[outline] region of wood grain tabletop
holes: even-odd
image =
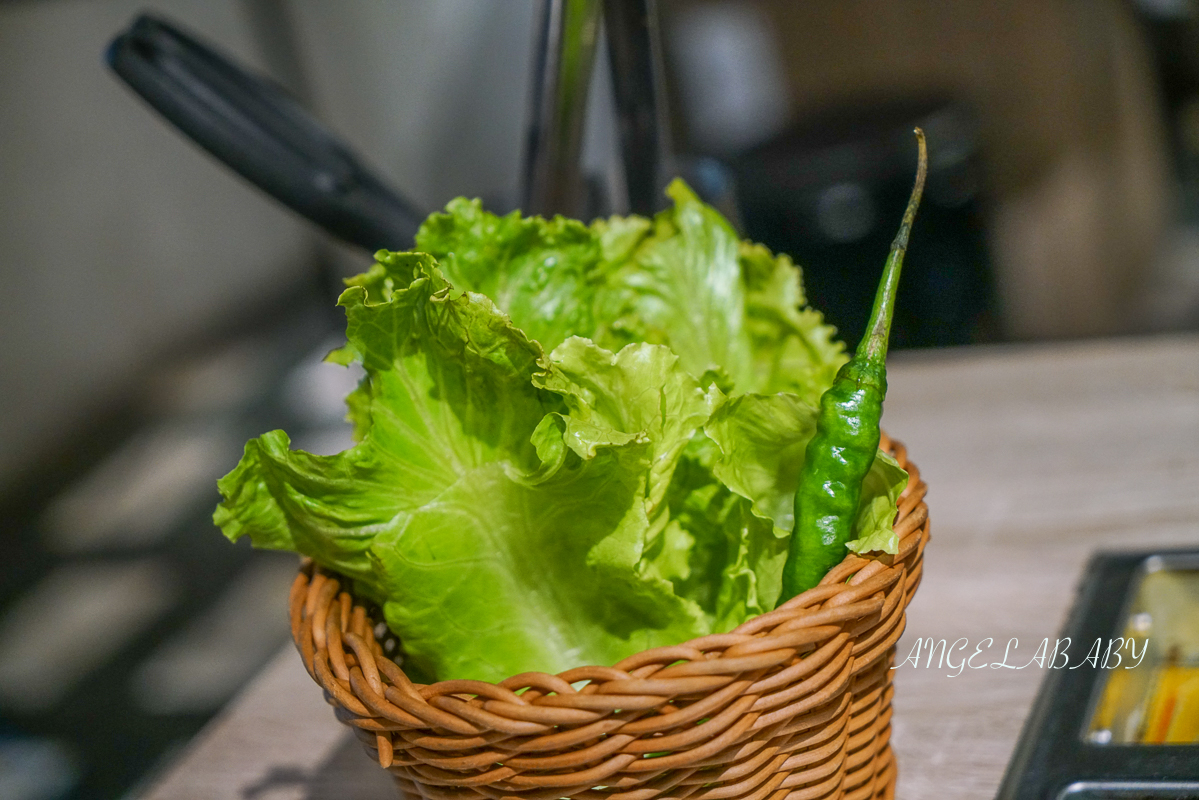
[[[928,482],[933,539],[926,552],[924,581],[908,612],[908,628],[898,646],[897,663],[909,656],[917,639],[959,643],[950,665],[901,663],[896,673],[894,743],[900,764],[898,796],[903,800],[933,797],[980,800],[994,796],[1044,671],[1035,662],[1023,669],[1006,669],[998,664],[1026,665],[1043,639],[1057,637],[1086,560],[1094,551],[1199,545],[1199,334],[1054,344],[1019,345],[896,353],[891,361],[884,427],[904,443]],[[338,722],[290,646],[140,795],[147,800],[379,800],[396,797],[389,780]]]

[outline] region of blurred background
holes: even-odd
[[[532,0],[10,0],[0,3],[0,386],[0,798],[133,797],[288,639],[282,599],[294,573],[295,558],[228,544],[210,522],[216,479],[234,466],[246,438],[283,426],[303,450],[332,453],[349,445],[341,400],[358,375],[319,361],[339,340],[341,315],[333,306],[340,280],[370,264],[365,253],[337,243],[239,178],[166,124],[103,66],[106,45],[142,11],[153,11],[284,86],[421,209],[433,211],[457,195],[478,196],[495,212],[520,207],[540,4]],[[913,178],[915,123],[929,132],[930,184],[912,242],[894,335],[897,348],[930,348],[1199,329],[1199,5],[1188,0],[806,0],[659,0],[671,164],[744,233],[801,263],[810,301],[855,342]],[[584,217],[628,210],[607,52],[601,45],[587,98],[581,148]]]

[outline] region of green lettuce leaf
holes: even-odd
[[[662,535],[662,524],[651,525],[650,515],[663,516],[650,496],[662,496],[680,452],[696,429],[707,420],[713,400],[663,346],[634,345],[615,355],[581,338],[569,340],[548,357],[482,295],[454,290],[426,255],[411,255],[386,262],[375,285],[354,285],[340,298],[348,318],[348,344],[335,358],[360,357],[369,376],[358,394],[365,429],[360,445],[330,458],[287,450],[287,436],[276,431],[251,442],[240,466],[220,483],[226,498],[216,519],[232,539],[248,533],[258,546],[301,550],[352,577],[379,602],[412,663],[423,673],[497,680],[525,668],[560,671],[582,663],[609,663],[662,641],[679,641],[708,632],[711,626],[696,603],[676,594],[669,579],[641,565],[647,545]],[[417,276],[406,289],[373,290],[411,272]]]
[[[570,410],[563,418],[567,443],[580,457],[593,457],[596,445],[624,443],[623,437],[637,437],[650,444],[650,466],[646,479],[645,496],[647,513],[652,517],[658,513],[669,482],[682,451],[696,431],[710,418],[713,408],[724,400],[718,389],[704,390],[697,379],[679,367],[679,358],[667,347],[642,343],[627,345],[616,355],[585,339],[577,337],[567,340],[550,355],[556,369],[539,377],[538,385],[561,394]],[[616,433],[622,438],[614,442],[610,438]]]
[[[452,285],[489,296],[524,333],[550,351],[571,336],[586,337],[614,352],[633,342],[667,344],[690,374],[719,376],[722,390],[746,392],[790,391],[814,405],[848,357],[832,326],[825,324],[820,313],[807,307],[799,271],[787,256],[773,256],[765,247],[741,241],[726,220],[678,179],[667,188],[674,205],[651,220],[637,217],[598,219],[589,227],[565,218],[521,218],[517,212],[501,217],[484,211],[478,201],[453,200],[443,214],[433,214],[418,232],[416,250],[432,254]],[[379,269],[366,274],[371,282],[379,283]]]
[[[335,363],[362,362],[366,376],[346,401],[357,445],[332,457],[291,450],[286,433],[274,431],[249,442],[240,464],[218,483],[224,499],[214,518],[231,540],[249,535],[256,546],[300,551],[353,579],[356,589],[379,604],[418,676],[496,680],[528,670],[557,671],[587,663],[612,663],[640,650],[727,629],[774,607],[779,593],[796,477],[815,422],[814,404],[846,356],[819,314],[806,308],[798,272],[788,259],[741,241],[721,217],[677,181],[670,190],[675,206],[652,219],[614,217],[592,223],[490,215],[476,202],[457,200],[422,226],[415,253],[379,253],[371,270],[351,280],[339,301],[347,316],[347,345],[328,356]],[[881,457],[864,486],[855,547],[886,550],[885,534],[906,474]]]
[[[548,220],[536,217],[522,218],[517,211],[501,217],[484,211],[479,200],[452,200],[444,214],[434,214],[423,224],[416,238],[416,250],[434,256],[448,281],[456,286],[487,295],[528,336],[549,351],[573,334],[589,335],[595,328],[594,307],[595,280],[602,253],[600,241],[589,228],[578,221],[558,217]]]
[[[847,547],[855,553],[882,552],[893,554],[898,553],[898,538],[893,529],[899,497],[908,484],[909,476],[888,453],[880,451],[863,483],[862,497],[853,528],[855,539],[848,542]]]
[[[798,270],[787,255],[774,256],[763,245],[742,243],[740,249],[740,261],[746,286],[746,330],[750,339],[750,350],[753,366],[753,380],[744,390],[765,393],[786,391],[794,394],[811,406],[818,407],[820,395],[832,383],[837,371],[848,359],[844,344],[835,338],[835,328],[825,324],[819,312],[807,307]]]
[[[346,309],[348,345],[330,356],[335,361],[361,360],[368,376],[352,396],[353,415],[362,442],[355,448],[327,458],[289,450],[287,435],[277,431],[248,442],[241,464],[217,484],[226,500],[216,511],[215,520],[231,539],[249,534],[257,546],[297,550],[362,582],[373,597],[383,597],[369,549],[374,538],[438,496],[471,469],[502,460],[513,472],[535,473],[542,460],[529,435],[546,413],[563,407],[559,397],[536,388],[531,381],[545,357],[541,347],[510,326],[486,297],[453,291],[427,255],[407,254],[377,264],[376,284],[350,286],[338,301]],[[402,289],[382,288],[415,274],[419,275]]]
[[[607,261],[596,317],[603,323],[593,337],[612,348],[629,341],[651,341],[669,345],[692,374],[720,374],[725,391],[793,392],[814,405],[848,357],[833,328],[823,323],[820,313],[807,307],[798,270],[786,256],[773,256],[766,248],[741,241],[720,214],[705,204],[681,181],[675,180],[666,191],[675,204],[655,217],[651,227],[631,229],[625,220],[598,221],[592,225],[606,243]],[[645,234],[634,243],[635,233],[641,231]]]
[[[667,191],[675,202],[673,208],[659,214],[644,236],[625,258],[610,263],[600,297],[602,319],[608,321],[605,330],[596,332],[600,342],[650,341],[669,345],[689,372],[698,376],[711,369],[723,369],[737,386],[746,387],[752,382],[753,366],[750,362],[750,340],[744,325],[746,292],[738,256],[740,240],[724,218],[703,203],[682,182],[676,181]],[[601,231],[610,232],[611,225],[598,224]]]

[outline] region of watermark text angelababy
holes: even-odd
[[[992,662],[992,648],[997,655],[994,639],[990,637],[977,642],[972,651],[970,643],[964,636],[951,644],[945,639],[936,640],[930,637],[915,640],[908,657],[890,669],[898,669],[907,665],[916,668],[957,670],[945,673],[950,677],[957,677],[966,669],[1023,669],[1033,666],[1043,669],[1076,669],[1084,667],[1095,669],[1131,669],[1139,666],[1147,651],[1148,639],[1117,637],[1109,639],[1098,638],[1085,652],[1084,656],[1076,662],[1071,660],[1072,641],[1069,636],[1056,639],[1051,646],[1049,638],[1044,638],[1030,659],[1025,662],[1020,656],[1018,639],[1010,638],[1004,648],[1002,660]]]

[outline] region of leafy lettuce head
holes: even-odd
[[[218,483],[224,499],[214,519],[232,541],[248,534],[257,547],[295,550],[352,579],[357,592],[380,605],[416,676],[498,681],[524,671],[559,672],[582,664],[611,664],[637,651],[726,630],[775,606],[791,528],[791,505],[807,442],[814,433],[817,401],[847,356],[818,312],[806,308],[798,271],[789,259],[740,240],[725,220],[677,180],[668,190],[675,206],[652,219],[615,217],[591,223],[487,214],[478,202],[459,199],[425,222],[410,253],[379,252],[370,271],[350,280],[339,302],[347,315],[347,344],[328,357],[338,363],[362,362],[367,376],[347,400],[357,445],[335,456],[318,456],[290,449],[287,434],[275,430],[249,442],[239,465]],[[907,474],[881,452],[863,488],[855,549],[895,549],[890,523]]]

